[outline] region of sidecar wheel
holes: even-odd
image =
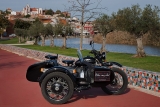
[[[66,74],[61,72],[54,72],[49,74],[43,79],[43,80],[41,84],[41,91],[43,96],[46,100],[52,104],[62,104],[67,102],[72,96],[74,91],[74,87],[73,82],[70,77]]]
[[[118,68],[112,67],[112,70],[115,74],[115,78],[112,82],[112,83],[106,86],[103,86],[101,87],[104,92],[110,95],[119,95],[125,92],[126,88],[127,90],[128,83],[127,74],[126,76],[125,72]]]

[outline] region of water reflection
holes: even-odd
[[[136,46],[134,45],[130,45],[114,44],[106,44],[106,47],[107,51],[114,52],[126,53],[130,53],[135,54],[136,52]],[[145,46],[144,48],[147,55],[155,55],[160,56],[160,47],[150,46]],[[78,49],[79,47],[80,42],[80,38],[68,38],[67,41],[67,47],[74,48]],[[90,38],[83,38],[83,49],[91,50],[92,49],[90,45],[89,46]],[[55,39],[54,42],[55,45],[58,46],[62,46],[63,42],[63,39]],[[94,47],[96,50],[100,50],[101,46],[101,44],[99,44],[95,43],[94,46]],[[46,45],[50,45],[50,40],[46,40]],[[41,43],[40,41],[39,44]]]

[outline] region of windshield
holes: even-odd
[[[82,54],[80,50],[77,50],[77,53],[80,60],[82,63],[83,59]]]

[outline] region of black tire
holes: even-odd
[[[128,84],[128,81],[127,76],[125,72],[118,68],[112,67],[112,71],[117,74],[118,74],[122,77],[123,83],[121,87],[117,89],[115,89],[115,86],[119,86],[116,84],[110,84],[106,86],[102,86],[101,89],[106,93],[110,95],[119,95],[124,93],[127,88]],[[117,82],[118,82],[117,78],[116,81]]]
[[[43,80],[41,84],[41,91],[43,96],[49,103],[54,104],[62,104],[67,102],[72,96],[74,91],[74,87],[73,82],[70,77],[66,74],[61,72],[54,72],[49,74],[43,79]]]

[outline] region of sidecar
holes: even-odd
[[[33,82],[39,82],[41,89],[42,94],[45,99],[49,102],[53,104],[62,104],[67,102],[72,96],[74,91],[76,91],[80,92],[81,90],[85,90],[90,88],[93,87],[101,87],[103,91],[107,93],[111,90],[105,87],[110,84],[115,85],[117,84],[116,76],[113,72],[117,72],[121,74],[124,81],[127,81],[127,80],[126,76],[123,72],[118,69],[114,68],[112,69],[101,66],[95,66],[95,65],[85,61],[84,61],[81,53],[78,49],[78,52],[79,60],[75,61],[74,65],[73,64],[74,61],[70,60],[64,60],[63,63],[65,63],[69,66],[62,66],[58,64],[57,59],[59,57],[48,55],[46,57],[48,60],[42,62],[36,63],[28,67],[26,75],[27,80]],[[122,86],[122,88],[116,93],[121,93],[125,90],[127,86],[127,82]]]

